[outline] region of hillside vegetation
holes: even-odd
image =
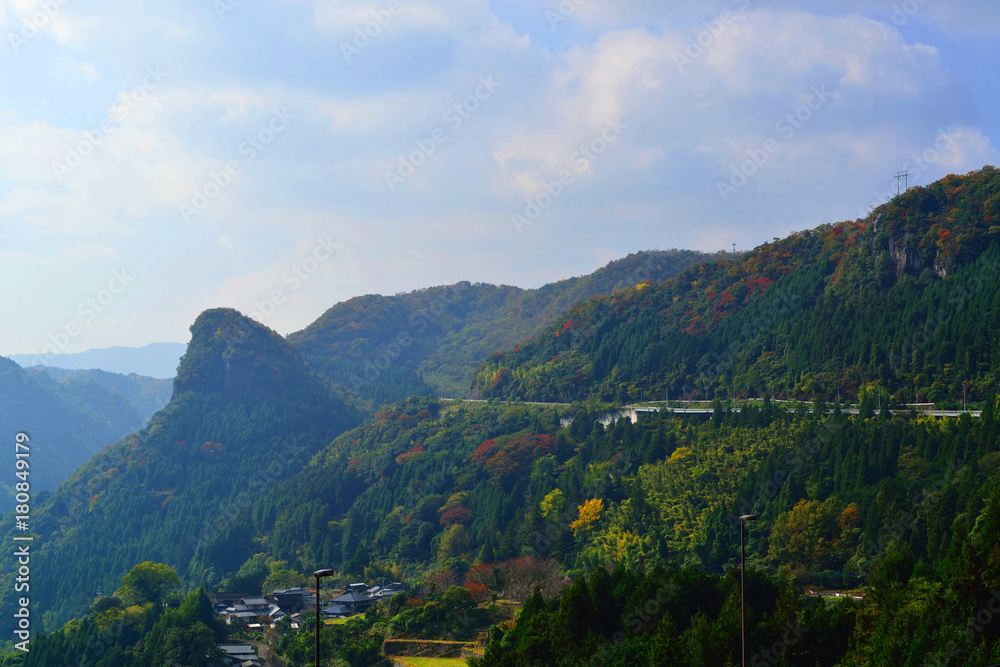
[[[577,305],[534,338],[493,356],[476,371],[475,390],[482,395],[507,399],[570,401],[591,398],[623,402],[651,396],[675,399],[777,396],[806,399],[855,400],[866,384],[879,384],[899,402],[961,402],[964,385],[969,400],[980,400],[993,389],[1000,374],[1000,359],[994,343],[1000,333],[1000,254],[995,244],[1000,237],[1000,173],[990,166],[979,171],[914,188],[874,211],[867,220],[826,225],[757,248],[737,259],[698,264],[674,279],[589,299]]]

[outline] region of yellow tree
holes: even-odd
[[[562,511],[566,501],[565,495],[561,490],[557,488],[545,496],[540,503],[540,512],[543,518],[547,520],[555,520]]]
[[[171,592],[180,586],[178,575],[168,565],[147,561],[136,565],[122,579],[122,585],[115,594],[129,605],[143,604],[147,602],[160,603]]]
[[[578,538],[587,533],[600,518],[603,508],[603,499],[592,499],[579,506],[579,516],[570,526],[574,533],[574,536]]]

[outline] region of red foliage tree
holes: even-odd
[[[499,450],[499,445],[493,438],[485,441],[475,450],[471,456],[472,462],[481,468],[485,466],[486,462],[494,456]]]
[[[487,585],[477,582],[467,582],[464,587],[471,595],[477,605],[487,603],[491,598],[491,593],[490,589]]]
[[[491,589],[496,581],[493,571],[495,565],[487,563],[479,563],[471,567],[465,576],[466,587],[471,583],[481,584]]]
[[[450,508],[444,512],[440,519],[441,526],[450,526],[454,524],[458,524],[467,525],[471,523],[472,517],[467,509],[459,506]]]

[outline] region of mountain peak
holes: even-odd
[[[297,351],[276,332],[233,309],[218,308],[204,311],[191,326],[192,338],[180,363],[174,385],[174,395],[189,391],[243,395],[279,391],[286,386],[300,384],[311,376]]]

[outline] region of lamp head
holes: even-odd
[[[756,515],[751,515],[747,514],[749,515],[744,515],[739,517],[740,521],[745,523],[751,521],[756,521],[757,517]]]
[[[332,569],[322,569],[314,571],[314,575],[317,579],[323,577],[331,576],[335,574],[335,571]]]

